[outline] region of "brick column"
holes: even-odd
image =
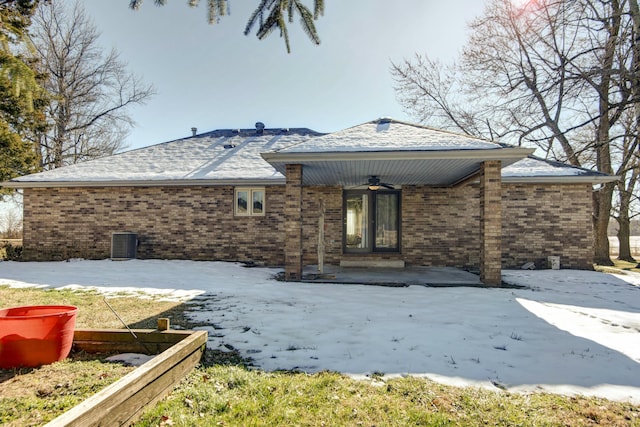
[[[501,228],[502,222],[502,208],[501,161],[496,160],[482,162],[480,174],[480,235],[481,240],[480,257],[480,280],[488,286],[501,286],[501,260],[502,256],[501,241],[502,232]]]
[[[285,208],[285,280],[296,281],[302,279],[302,165],[294,164],[286,164],[286,173]]]

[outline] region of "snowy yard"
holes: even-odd
[[[0,262],[0,285],[20,286],[96,288],[104,292],[124,292],[149,293],[183,301],[191,319],[209,324],[209,347],[224,350],[227,344],[254,360],[255,366],[265,370],[296,369],[308,372],[332,370],[358,376],[376,373],[425,376],[449,384],[504,388],[513,391],[546,391],[568,394],[578,393],[640,403],[640,274],[615,275],[575,270],[503,271],[503,279],[512,284],[525,285],[527,289],[434,288],[415,286],[400,288],[353,285],[285,283],[273,280],[274,269],[246,268],[234,263],[178,261],[134,260],[124,262],[79,260],[70,262],[32,263]]]

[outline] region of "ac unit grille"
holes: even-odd
[[[117,233],[112,233],[111,256],[112,259],[133,259],[136,257],[137,241],[137,234],[129,232],[119,232]]]

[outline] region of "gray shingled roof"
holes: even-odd
[[[304,128],[278,129],[266,129],[261,133],[255,129],[218,130],[130,151],[78,164],[13,179],[3,185],[16,188],[35,186],[116,185],[170,185],[256,183],[284,183],[284,176],[261,157],[264,153],[303,155],[335,153],[348,153],[352,155],[378,153],[441,152],[443,156],[457,153],[504,149],[511,147],[480,139],[388,119],[380,119],[329,134],[323,134]],[[566,180],[580,180],[586,182],[600,182],[612,179],[606,175],[530,156],[503,169],[503,179],[507,181]]]
[[[435,129],[420,125],[408,123],[391,119],[378,119],[339,131],[323,135],[280,150],[281,153],[300,153],[353,152],[406,151],[438,151],[499,149],[504,147],[500,144],[473,137]]]
[[[576,167],[560,162],[542,159],[536,156],[531,155],[526,158],[506,167],[502,171],[502,178],[506,181],[515,181],[540,180],[545,178],[550,180],[556,178],[582,178],[594,182],[604,182],[617,179],[603,173],[583,168]]]
[[[134,150],[106,157],[14,179],[14,183],[77,182],[139,182],[204,181],[283,180],[283,176],[277,172],[259,156],[261,152],[282,148],[321,134],[308,129],[297,128],[295,129],[265,129],[261,135],[254,129],[228,130],[219,130]]]

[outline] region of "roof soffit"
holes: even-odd
[[[427,151],[342,152],[300,153],[262,153],[262,157],[282,174],[286,174],[286,164],[303,164],[303,185],[327,185],[358,186],[365,182],[369,176],[375,175],[385,182],[397,185],[416,185],[420,184],[441,186],[452,185],[478,172],[483,161],[494,160],[501,160],[503,168],[533,153],[533,149],[515,148],[502,148],[498,149]]]

